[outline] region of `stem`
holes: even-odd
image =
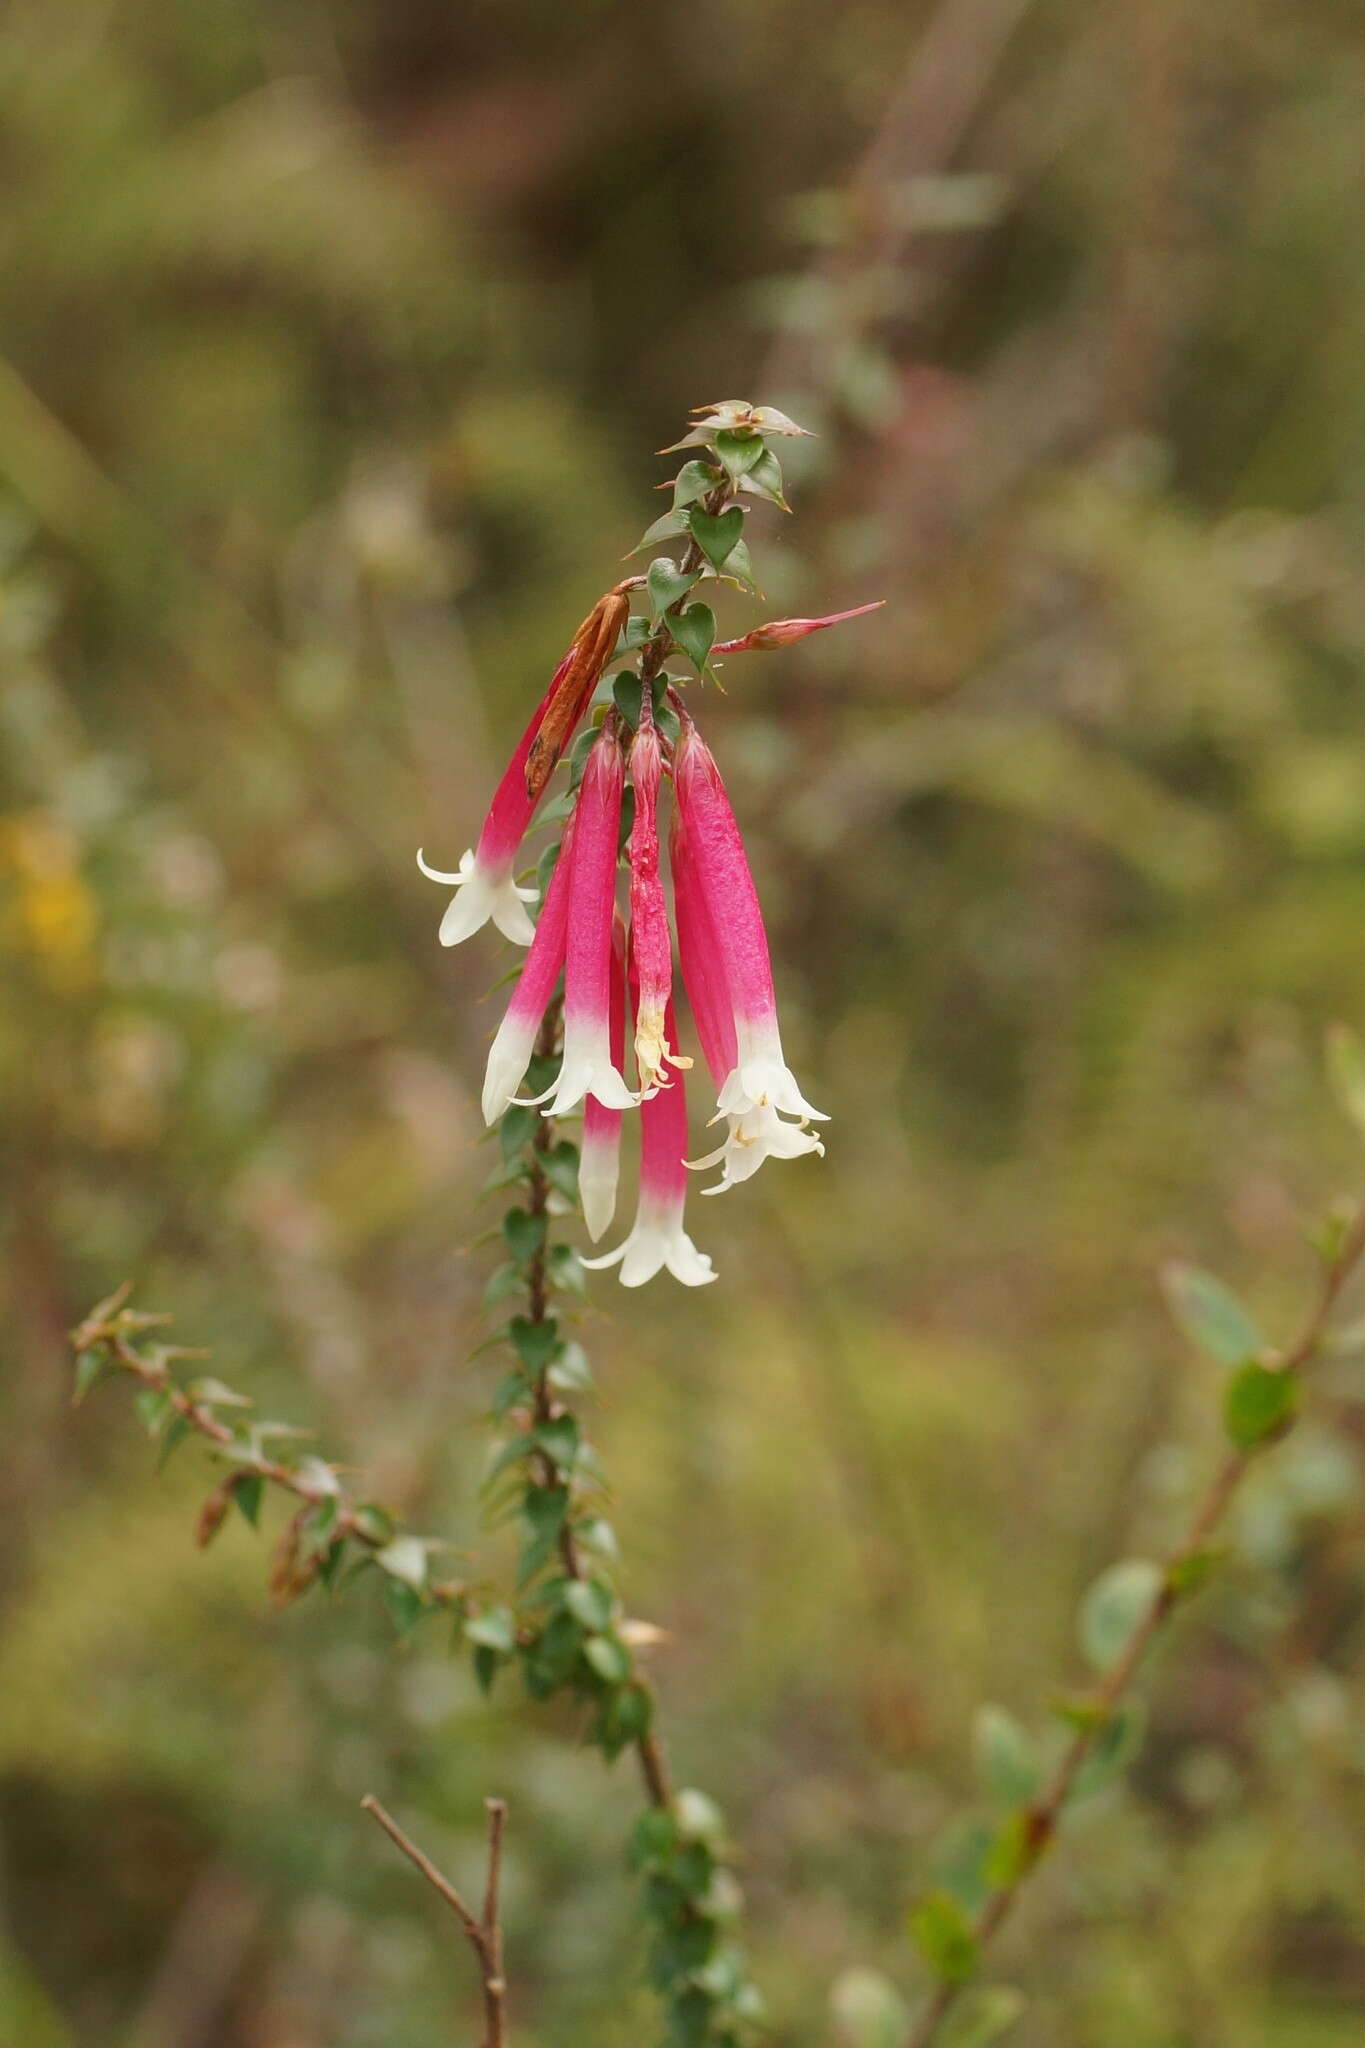
[[[1124,1648],[1091,1697],[1094,1716],[1074,1734],[1044,1790],[1024,1810],[1025,1838],[1019,1869],[1013,1877],[995,1887],[983,1901],[972,1928],[978,1950],[996,1935],[1057,1829],[1064,1808],[1096,1740],[1123,1701],[1151,1644],[1178,1601],[1182,1568],[1199,1555],[1220,1526],[1257,1452],[1238,1450],[1227,1455],[1195,1509],[1183,1539],[1167,1559],[1160,1587],[1134,1626]],[[1308,1364],[1317,1352],[1341,1290],[1365,1253],[1365,1208],[1361,1206],[1335,1255],[1324,1263],[1318,1292],[1297,1338],[1277,1362],[1278,1370],[1294,1371]],[[966,1985],[946,1982],[940,1985],[908,2034],[903,2048],[928,2048]]]
[[[665,1752],[652,1727],[658,1697],[645,1680],[638,1681],[651,1698],[651,1726],[633,1742],[649,1803],[665,1809],[671,1805],[672,1794]],[[547,1218],[550,1183],[543,1166],[544,1155],[554,1146],[555,1126],[553,1118],[542,1115],[530,1143],[530,1181],[527,1205],[532,1216]],[[528,1265],[528,1321],[541,1325],[548,1317],[547,1241],[544,1237]],[[558,1051],[563,1003],[557,998],[548,1008],[534,1047],[535,1057],[549,1060]],[[550,1383],[548,1364],[537,1374],[533,1394],[533,1411],[537,1425],[551,1421],[563,1411]],[[558,1537],[559,1554],[565,1575],[576,1580],[589,1576],[567,1517]],[[537,1483],[548,1489],[559,1483],[560,1474],[552,1458],[542,1451],[536,1458]]]
[[[668,612],[664,612],[653,633],[642,647],[639,672],[642,684],[642,700],[649,690],[673,642],[668,625]],[[702,500],[703,508],[710,516],[717,516],[733,492],[728,478]],[[690,540],[680,565],[682,573],[690,574],[701,567],[705,557],[695,538]],[[686,594],[675,603],[680,604],[685,601]],[[668,609],[676,610],[676,604]]]
[[[505,1801],[489,1798],[485,1803],[488,1816],[488,1871],[483,1914],[478,1918],[451,1883],[405,1833],[372,1794],[361,1800],[362,1809],[370,1814],[456,1916],[478,1962],[484,1999],[485,2033],[483,2048],[505,2048],[507,2037],[505,2005],[506,1983],[503,1971],[501,1930],[498,1915],[502,1846],[507,1810]]]

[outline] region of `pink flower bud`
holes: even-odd
[[[810,634],[860,616],[882,607],[886,601],[879,600],[835,614],[813,619],[793,619],[773,621],[759,626],[737,639],[717,644],[711,650],[712,656],[778,648],[799,640]]]

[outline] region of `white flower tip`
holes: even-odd
[[[591,1241],[597,1242],[611,1223],[615,1212],[618,1180],[615,1172],[585,1173],[580,1165],[579,1192],[584,1221]]]
[[[473,862],[473,850],[469,849],[462,857],[459,869],[453,873],[436,869],[426,862],[423,849],[419,848],[416,855],[417,864],[424,876],[445,885],[458,887],[463,883]]]
[[[473,849],[466,850],[454,874],[428,865],[420,848],[416,860],[423,875],[457,891],[444,913],[439,932],[440,943],[447,948],[461,943],[491,919],[503,934],[517,944],[530,945],[535,929],[523,905],[537,900],[536,891],[518,886],[509,874],[491,874],[480,866]]]

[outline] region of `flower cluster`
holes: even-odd
[[[642,1128],[638,1212],[625,1241],[589,1266],[618,1266],[623,1285],[639,1286],[665,1268],[687,1286],[706,1284],[716,1272],[683,1227],[688,1167],[721,1169],[706,1194],[719,1193],[750,1177],[765,1160],[824,1151],[813,1125],[825,1119],[804,1097],[783,1053],[765,925],[743,843],[719,770],[663,663],[675,648],[705,677],[714,654],[783,644],[849,616],[775,622],[717,648],[710,608],[684,602],[692,585],[708,575],[749,585],[737,494],[747,488],[782,502],[767,436],[801,432],[779,413],[735,404],[709,409],[683,445],[706,448],[675,480],[675,508],[646,538],[686,532],[691,543],[680,565],[665,558],[607,592],[580,627],[500,781],[477,844],[450,875],[419,861],[424,873],[455,887],[439,936],[449,946],[489,922],[530,950],[487,1059],[482,1112],[491,1125],[516,1101],[544,1019],[562,984],[563,1048],[557,1076],[535,1103],[553,1117],[584,1107],[579,1191],[590,1236],[600,1238],[615,1212],[623,1114],[638,1109]],[[685,1075],[693,1062],[680,1051],[674,1004],[674,948],[661,860],[659,799],[672,786],[668,841],[678,962],[702,1057],[717,1092],[713,1124],[725,1126],[724,1142],[690,1162]],[[541,865],[543,899],[534,925],[526,908],[540,893],[517,882],[518,854],[555,767],[597,693],[601,699],[594,723],[573,750],[562,842]],[[617,906],[622,852],[628,869],[628,923]],[[624,656],[639,663],[603,684],[604,671]],[[634,592],[643,593],[650,615],[630,617]]]

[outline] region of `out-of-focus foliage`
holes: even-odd
[[[126,1274],[219,1352],[230,1377],[366,1453],[374,1491],[473,1543],[487,1378],[477,1362],[477,1079],[502,965],[490,941],[442,956],[414,845],[450,865],[471,838],[499,749],[647,515],[648,461],[694,402],[749,394],[819,427],[768,584],[772,613],[891,597],[884,613],[787,653],[734,659],[707,722],[751,829],[799,1066],[834,1117],[828,1161],[777,1168],[696,1218],[723,1283],[681,1303],[657,1286],[592,1316],[603,1442],[635,1609],[669,1632],[652,1659],[681,1776],[712,1785],[745,1843],[755,1956],[783,2040],[833,2039],[828,1986],[854,1964],[916,1982],[904,1911],[972,1788],[972,1719],[984,1698],[1034,1724],[1074,1663],[1075,1602],[1105,1562],[1161,1548],[1213,1455],[1220,1381],[1171,1334],[1151,1276],[1174,1253],[1234,1275],[1265,1329],[1292,1326],[1307,1273],[1294,1218],[1309,1193],[1363,1173],[1317,1075],[1322,1024],[1361,1013],[1365,876],[1364,289],[1354,243],[1365,136],[1365,42],[1354,9],[1286,0],[1098,7],[1076,0],[594,6],[15,0],[0,28],[0,735],[0,1121],[6,1214],[0,1484],[0,2035],[44,2048],[384,2048],[448,2039],[469,1998],[467,1959],[355,1808],[373,1790],[473,1884],[483,1792],[512,1801],[507,1910],[518,2038],[550,2048],[637,2042],[651,2022],[623,1847],[634,1791],[543,1710],[485,1705],[433,1632],[394,1654],[383,1613],[267,1612],[246,1527],[196,1555],[188,1465],[155,1481],[116,1404],[67,1413],[63,1331]],[[1361,1380],[1342,1367],[1301,1431],[1257,1473],[1220,1578],[1159,1663],[1136,1783],[1090,1801],[1011,1927],[1000,1960],[1028,1995],[1020,2047],[1349,2048],[1365,2016]]]

